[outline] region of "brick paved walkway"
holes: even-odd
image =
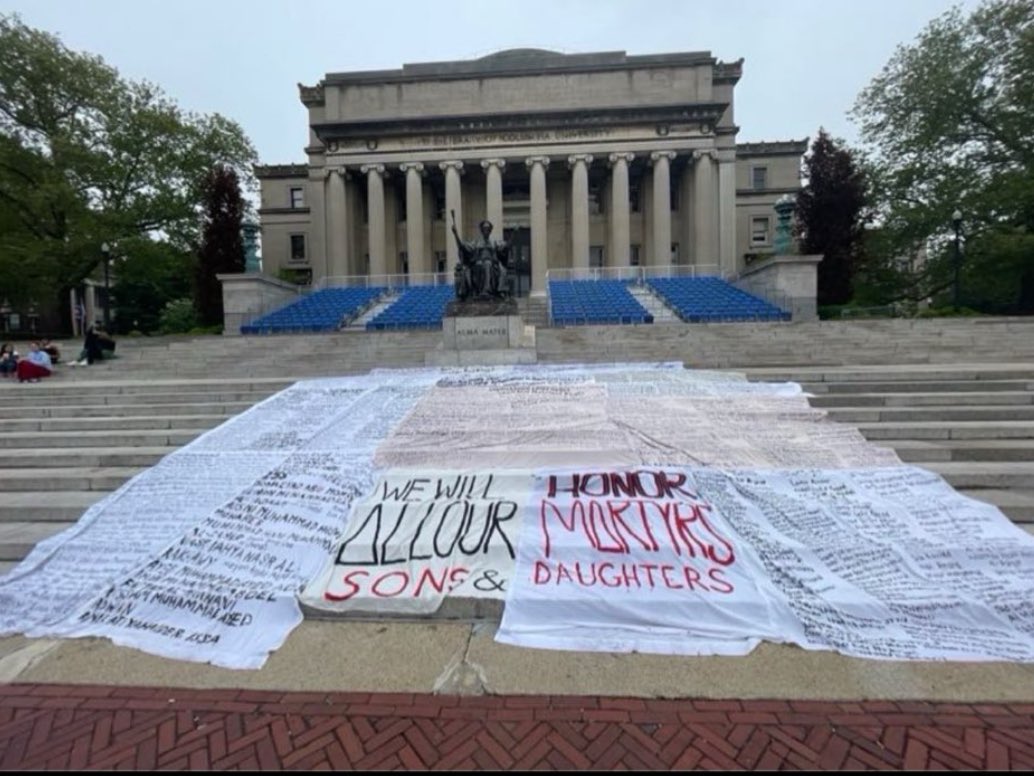
[[[476,769],[665,769],[693,767],[727,769],[1034,769],[1034,704],[948,704],[921,702],[702,701],[555,696],[460,697],[411,694],[330,694],[23,684],[0,686],[0,769]]]

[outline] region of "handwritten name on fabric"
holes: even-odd
[[[638,478],[641,493],[627,483],[628,472],[569,475],[566,481],[544,472],[528,512],[540,504],[541,512],[537,527],[529,514],[519,548],[514,582],[497,639],[512,644],[590,650],[732,653],[731,647],[715,640],[715,623],[726,624],[729,613],[717,608],[678,614],[683,636],[659,641],[654,634],[666,632],[674,606],[650,608],[655,591],[679,590],[679,564],[707,565],[693,591],[701,601],[713,601],[710,571],[733,546],[738,560],[749,557],[750,577],[770,616],[739,620],[748,644],[762,638],[868,658],[1034,661],[1034,540],[992,507],[957,494],[939,476],[911,466],[856,469],[664,469],[663,479]],[[645,493],[662,502],[677,492],[686,501],[682,509],[638,506]],[[631,572],[624,557],[633,553],[649,556],[652,569],[640,560]],[[631,590],[636,604],[626,609],[617,592]],[[655,548],[676,554],[658,562]]]
[[[534,647],[595,651],[633,651],[675,654],[746,654],[763,638],[779,641],[794,633],[794,622],[772,594],[761,589],[765,575],[738,535],[698,489],[690,471],[666,469],[606,469],[537,473],[535,491],[526,514],[512,590],[496,639],[504,643]]]
[[[803,627],[803,637],[796,642],[809,649],[832,649],[847,655],[870,658],[1034,661],[1034,539],[990,505],[962,496],[937,475],[916,467],[897,467],[833,470],[797,470],[697,471],[697,483],[743,538],[749,541],[774,585]]]
[[[75,610],[103,592],[112,583],[154,557],[216,509],[275,467],[284,456],[265,453],[223,453],[216,462],[211,454],[195,454],[186,449],[169,456],[87,510],[86,514],[71,528],[40,543],[12,573],[0,579],[0,635],[21,632],[34,636],[54,635],[49,628],[67,619]]]
[[[530,472],[469,471],[448,473],[398,470],[382,477],[367,498],[357,503],[331,561],[301,596],[305,605],[336,611],[373,611],[424,614],[436,611],[447,597],[503,599],[511,576],[522,512],[530,488]]]
[[[314,576],[333,548],[353,502],[371,486],[359,461],[323,453],[296,453],[164,550],[155,559],[119,581],[80,611],[74,620],[52,630],[56,636],[105,635],[119,644],[174,658],[200,659],[230,668],[258,668],[303,618],[295,595]]]

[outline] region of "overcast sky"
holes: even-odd
[[[861,89],[882,69],[898,44],[911,42],[928,22],[956,4],[972,9],[976,0],[713,0],[320,0],[23,0],[0,0],[0,12],[18,12],[26,24],[58,34],[68,47],[99,54],[128,78],[151,80],[187,110],[221,113],[239,122],[253,142],[263,163],[301,162],[307,137],[306,113],[298,98],[297,83],[314,84],[327,72],[398,68],[404,63],[473,58],[512,47],[538,47],[573,53],[622,50],[634,55],[707,50],[726,62],[744,58],[743,76],[734,95],[739,142],[814,137],[819,126],[854,143],[858,134],[846,114]]]

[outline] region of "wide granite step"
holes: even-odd
[[[65,432],[12,432],[0,433],[0,450],[41,448],[112,447],[178,447],[188,443],[208,429],[202,428],[195,429],[155,430],[110,430]]]

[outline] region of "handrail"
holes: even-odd
[[[550,280],[614,280],[631,281],[641,285],[649,278],[664,277],[703,277],[708,276],[721,277],[719,265],[715,264],[706,265],[643,265],[635,267],[592,267],[551,269],[546,272],[547,287]]]
[[[390,289],[407,288],[413,286],[429,286],[452,285],[453,281],[449,278],[448,273],[415,273],[411,274],[390,274],[368,275],[338,276],[329,276],[321,278],[316,285],[315,290],[322,290],[326,288],[341,288],[356,287],[360,288],[381,287]]]

